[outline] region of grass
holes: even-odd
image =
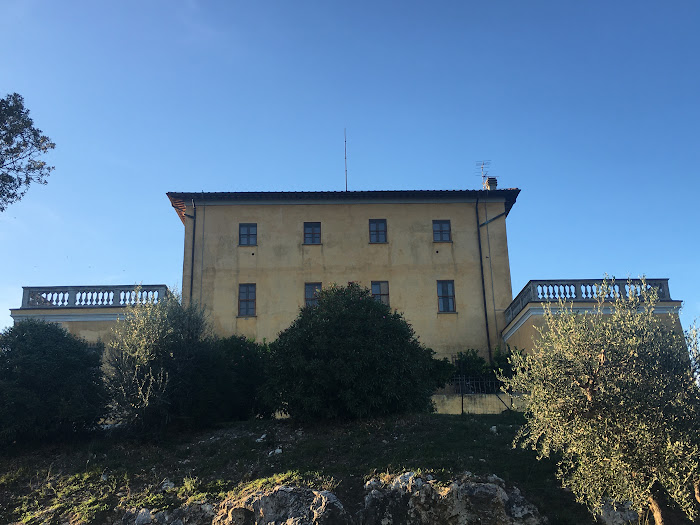
[[[328,424],[299,428],[290,420],[241,422],[205,432],[172,435],[155,444],[108,436],[79,443],[46,446],[29,451],[5,451],[0,457],[0,523],[100,523],[124,513],[127,508],[171,509],[189,503],[206,500],[214,504],[229,496],[242,496],[281,484],[304,486],[334,491],[351,513],[362,507],[365,480],[410,471],[429,473],[444,482],[468,470],[476,474],[495,474],[516,487],[549,518],[551,525],[584,525],[595,523],[584,507],[574,502],[572,496],[560,488],[555,476],[556,466],[550,461],[537,461],[532,451],[511,448],[513,436],[523,421],[518,414],[505,413],[493,416],[418,415],[347,423]],[[163,488],[166,480],[175,486]]]

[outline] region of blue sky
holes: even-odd
[[[198,1],[168,0],[105,2],[0,0],[0,94],[21,93],[37,125],[58,144],[47,160],[57,167],[46,186],[33,186],[23,200],[0,215],[0,328],[11,324],[8,309],[21,305],[21,286],[146,283],[181,287],[183,227],[165,196],[166,191],[344,190],[343,129],[347,127],[349,189],[475,189],[481,187],[474,162],[488,158],[500,186],[523,189],[507,221],[514,295],[529,279],[668,276],[672,298],[684,300],[683,327],[700,316],[698,253],[700,138],[700,3],[693,1],[547,1],[396,1],[392,2],[276,1]]]

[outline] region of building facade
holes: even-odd
[[[424,344],[434,349],[443,358],[469,348],[479,349],[486,358],[501,341],[501,332],[505,326],[505,311],[512,298],[506,227],[506,220],[520,189],[488,189],[451,191],[274,192],[192,193],[168,192],[168,197],[184,225],[183,299],[203,306],[216,333],[224,336],[236,333],[261,341],[272,340],[295,319],[301,306],[314,301],[315,290],[335,283],[341,286],[353,281],[370,289],[377,299],[404,314]]]

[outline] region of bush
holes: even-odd
[[[262,404],[260,395],[264,381],[264,359],[267,351],[267,347],[241,336],[234,335],[227,338],[211,340],[200,358],[200,364],[196,368],[198,377],[193,383],[199,385],[195,397],[200,405],[196,412],[205,416],[211,422],[249,419],[258,415],[270,415],[271,411]]]
[[[203,380],[197,381],[198,361],[207,348],[207,327],[202,310],[194,305],[182,306],[176,296],[169,294],[156,303],[142,304],[130,308],[124,320],[118,322],[111,340],[104,352],[102,366],[106,385],[110,399],[110,415],[112,420],[142,431],[160,430],[173,421],[190,418],[199,401],[196,397],[197,387]]]
[[[348,419],[408,412],[428,411],[432,409],[431,394],[453,373],[453,368],[446,360],[438,361],[432,357],[434,352],[420,344],[412,328],[401,316],[373,298],[368,290],[352,284],[347,287],[334,286],[319,293],[317,305],[302,308],[296,320],[270,346],[269,391],[276,394],[275,407],[302,421],[341,418]]]
[[[204,427],[223,420],[246,419],[255,415],[258,410],[256,394],[263,377],[263,351],[261,346],[238,335],[223,339],[210,338],[203,311],[195,305],[183,306],[175,295],[170,295],[153,304],[139,305],[131,309],[124,321],[118,323],[113,339],[104,353],[103,369],[110,398],[111,419],[141,433],[159,431],[171,424],[188,427]]]
[[[62,438],[94,428],[104,411],[104,395],[100,373],[100,351],[90,348],[86,342],[71,335],[59,325],[36,320],[24,320],[0,333],[0,443],[6,444],[18,440],[42,440]]]
[[[480,356],[477,350],[473,349],[469,349],[463,352],[459,352],[454,363],[458,375],[469,377],[483,379],[492,379],[493,370],[488,365],[485,359]]]
[[[510,347],[506,345],[506,350],[497,347],[493,355],[493,365],[489,365],[484,358],[480,356],[478,351],[474,349],[468,349],[463,352],[459,352],[455,361],[456,373],[462,376],[488,380],[496,379],[500,376],[511,377],[513,373],[509,359],[512,353]]]

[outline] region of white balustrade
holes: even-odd
[[[106,285],[102,286],[65,286],[43,287],[24,287],[21,309],[34,308],[88,308],[121,307],[147,303],[156,303],[168,293],[168,288],[164,285]]]
[[[557,302],[561,300],[568,303],[596,301],[601,290],[602,280],[588,280],[576,279],[574,280],[530,280],[518,295],[505,310],[506,323],[510,323],[525,307],[529,303]],[[641,292],[642,281],[638,279],[633,279],[629,281],[610,283],[604,300],[613,300],[620,296],[627,298],[631,292],[639,296]],[[646,279],[647,289],[656,288],[660,301],[671,301],[668,285],[668,279]]]

